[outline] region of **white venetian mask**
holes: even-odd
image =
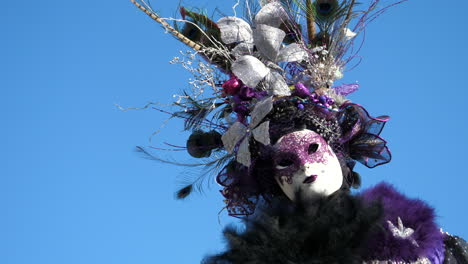
[[[281,137],[274,146],[275,152],[274,164],[275,168],[275,178],[278,183],[285,194],[289,199],[294,200],[296,193],[300,192],[303,197],[307,199],[314,199],[323,196],[327,196],[332,194],[341,188],[343,181],[342,170],[338,159],[332,149],[320,135],[313,131],[304,128],[304,130],[293,132]]]

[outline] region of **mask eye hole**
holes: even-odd
[[[319,148],[319,144],[317,143],[313,143],[309,145],[308,149],[308,153],[311,154],[315,153],[318,149]]]
[[[292,159],[288,158],[284,158],[280,160],[277,163],[277,164],[276,168],[279,169],[283,169],[288,167],[294,164],[294,161]]]

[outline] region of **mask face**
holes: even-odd
[[[341,167],[338,159],[332,149],[320,135],[313,131],[306,129],[290,133],[280,138],[274,146],[275,153],[274,156],[275,178],[283,191],[289,199],[294,200],[296,193],[299,192],[306,199],[313,199],[322,196],[327,196],[339,190],[342,185],[343,179]]]

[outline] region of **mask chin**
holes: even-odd
[[[290,200],[294,201],[298,192],[305,200],[313,200],[333,194],[341,188],[343,183],[343,174],[339,160],[331,148],[322,137],[313,131],[305,129],[288,134],[282,137],[275,145],[275,152],[280,161],[276,165],[276,169],[275,178],[283,192]],[[282,156],[288,156],[289,162],[285,162],[281,160]]]

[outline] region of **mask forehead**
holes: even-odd
[[[327,142],[317,133],[310,130],[304,129],[304,130],[293,132],[281,137],[275,145],[275,150],[277,158],[281,158],[281,155],[289,156],[293,156],[296,161],[297,165],[302,165],[306,163],[327,163],[328,157],[332,156],[331,150],[328,146]]]

